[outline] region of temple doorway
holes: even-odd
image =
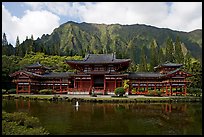
[[[104,75],[94,75],[93,78],[93,85],[95,88],[96,89],[103,89],[104,87]]]

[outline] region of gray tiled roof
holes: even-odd
[[[135,73],[129,73],[128,78],[159,78],[165,75],[158,73],[160,72],[137,72]]]
[[[161,64],[153,68],[157,69],[155,68],[166,67],[179,67],[183,66],[183,64],[179,64],[168,62],[163,63],[165,64]]]
[[[39,68],[42,67],[40,68],[50,69],[50,68],[42,65],[38,62],[36,63],[25,67],[28,68]]]
[[[64,78],[69,77],[75,74],[73,73],[75,72],[50,72],[52,73],[48,73],[43,75],[40,75],[45,78],[55,78],[53,77]]]
[[[130,61],[130,59],[116,59],[114,54],[88,54],[83,60],[73,61],[68,61],[66,62],[75,63],[84,64],[88,63],[93,64],[98,64],[109,63],[107,64],[112,63],[118,63]]]
[[[33,76],[39,77],[42,78],[64,78],[72,76],[74,73],[75,72],[56,72],[46,73],[42,75],[41,75],[34,73],[26,71],[24,71],[24,72]]]

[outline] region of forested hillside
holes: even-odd
[[[91,53],[97,54],[106,53],[116,53],[116,58],[130,58],[132,61],[127,71],[136,72],[136,71],[151,72],[155,70],[153,68],[159,64],[169,61],[173,63],[179,63],[184,64],[184,70],[193,74],[194,76],[190,78],[192,82],[191,87],[200,88],[202,87],[202,30],[195,30],[191,32],[185,32],[175,31],[164,28],[158,28],[151,26],[135,24],[136,25],[129,25],[111,24],[113,25],[98,24],[82,23],[68,22],[56,28],[51,34],[46,34],[34,41],[32,33],[30,39],[28,36],[24,42],[19,42],[19,37],[17,37],[15,46],[10,44],[9,43],[6,38],[6,33],[3,34],[2,43],[2,81],[10,84],[3,84],[7,90],[11,88],[9,74],[21,69],[25,66],[35,63],[38,61],[42,64],[47,66],[52,67],[53,71],[62,72],[67,71],[71,71],[68,65],[64,63],[65,60],[70,59],[78,60],[79,59],[83,59],[86,54]]]
[[[36,52],[43,52],[48,55],[66,55],[68,56],[79,55],[84,57],[86,53],[111,53],[116,52],[117,58],[131,58],[136,63],[140,62],[141,51],[143,46],[147,57],[147,62],[150,62],[150,50],[152,41],[156,41],[158,49],[162,49],[165,54],[165,48],[167,44],[167,40],[170,39],[174,43],[176,42],[176,38],[179,37],[182,47],[182,51],[185,56],[188,50],[192,56],[201,61],[202,57],[202,30],[196,30],[188,33],[186,32],[175,31],[165,28],[158,28],[151,26],[137,24],[133,25],[126,25],[114,24],[110,25],[100,24],[82,23],[68,22],[63,24],[57,28],[50,34],[45,34],[40,38],[33,40],[32,36],[21,43],[19,43],[17,37],[15,48],[15,55],[18,55],[22,57],[27,53],[31,51]],[[3,54],[7,55],[8,54],[5,50],[5,46],[2,49]],[[11,53],[14,53],[13,50]]]

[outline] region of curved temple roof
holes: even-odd
[[[66,61],[66,63],[70,64],[68,63],[83,64],[110,64],[119,63],[126,62],[130,62],[130,59],[116,59],[114,54],[89,54],[82,60],[70,60]]]
[[[184,65],[182,64],[180,64],[172,63],[168,61],[163,64],[160,64],[157,66],[153,68],[156,69],[163,67],[176,67],[178,68]]]

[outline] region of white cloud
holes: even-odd
[[[50,12],[44,10],[36,11],[32,11],[28,10],[24,12],[26,13],[20,18],[11,15],[7,9],[2,4],[2,31],[6,33],[8,42],[12,43],[15,47],[15,42],[18,35],[21,43],[22,42],[25,40],[26,36],[30,37],[31,35],[31,33],[34,37],[35,40],[37,37],[41,37],[43,34],[47,34],[52,32],[54,28],[58,27],[60,18]]]
[[[89,2],[80,3],[76,2],[67,2],[69,3],[61,2],[45,2],[43,3],[29,2],[25,4],[30,5],[34,9],[40,9],[44,8],[56,14],[66,16],[73,18],[79,18],[81,22],[113,24],[117,23],[122,24],[145,24],[154,26],[159,27],[169,28],[175,30],[186,31],[190,31],[194,30],[198,28],[202,28],[202,2],[172,2],[170,5],[165,2],[97,2],[93,3]]]
[[[20,18],[11,15],[9,11],[2,5],[2,26],[3,32],[6,32],[8,40],[12,42],[16,40],[17,35],[20,36],[21,43],[25,38],[27,36],[34,35],[34,39],[38,37],[45,33],[51,33],[53,29],[59,26],[60,15],[61,19],[66,17],[68,22],[70,19],[75,20],[80,20],[81,22],[113,24],[117,23],[125,25],[126,24],[143,24],[155,26],[161,28],[169,28],[174,30],[185,31],[191,31],[197,29],[202,29],[202,2],[173,2],[170,4],[163,2],[94,2],[96,3],[89,2],[85,2],[81,3],[77,2],[27,2],[23,4],[27,5],[32,9],[26,11],[24,15]]]

